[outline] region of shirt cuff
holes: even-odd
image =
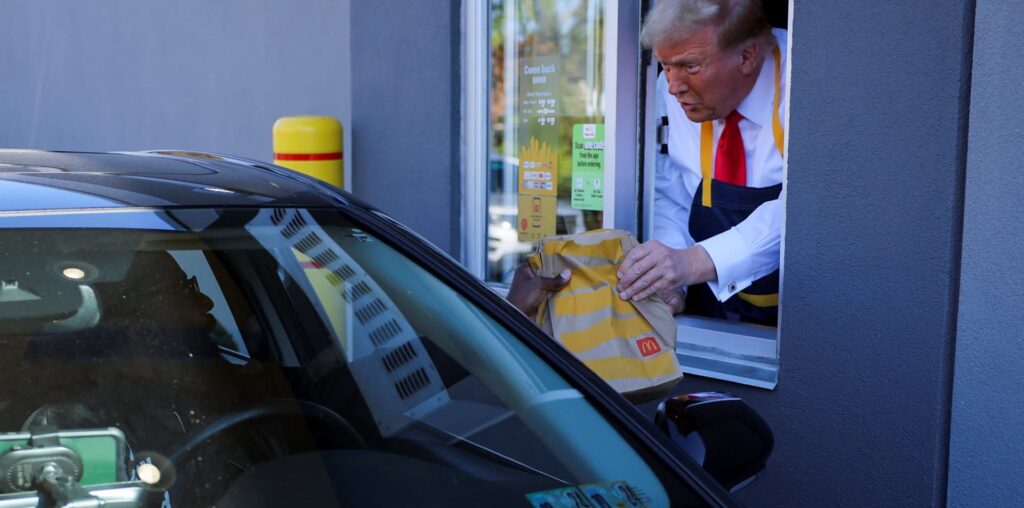
[[[709,255],[715,267],[717,275],[717,280],[707,282],[708,286],[719,301],[723,302],[752,284],[752,251],[740,234],[733,228],[699,243]]]

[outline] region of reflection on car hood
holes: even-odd
[[[189,152],[106,153],[56,152],[29,150],[0,150],[0,212],[85,208],[192,206],[308,206],[337,205],[336,201],[296,177],[285,169],[234,158]]]

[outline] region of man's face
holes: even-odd
[[[715,39],[715,27],[708,26],[688,37],[657,44],[654,49],[655,56],[662,64],[670,93],[676,98],[688,118],[694,123],[723,118],[735,109],[749,91],[753,84],[744,62],[745,55],[742,47],[724,52],[719,49]]]

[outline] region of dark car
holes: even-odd
[[[239,506],[659,506],[732,505],[729,494],[650,422],[520,314],[437,249],[391,219],[338,190],[282,168],[234,158],[186,152],[94,153],[0,151],[0,387],[0,506]]]

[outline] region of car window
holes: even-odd
[[[165,223],[168,228],[136,229],[122,212],[115,228],[105,228],[103,215],[0,220],[0,336],[5,386],[19,386],[0,401],[0,431],[15,432],[22,444],[54,430],[63,436],[46,446],[64,446],[80,457],[87,470],[108,473],[80,478],[89,489],[109,484],[138,487],[140,503],[154,499],[171,506],[277,504],[406,506],[557,506],[580,499],[602,506],[669,506],[680,486],[663,484],[663,475],[574,388],[524,344],[463,296],[373,235],[333,210],[273,209],[138,211],[138,224]],[[31,489],[0,483],[0,492]]]

